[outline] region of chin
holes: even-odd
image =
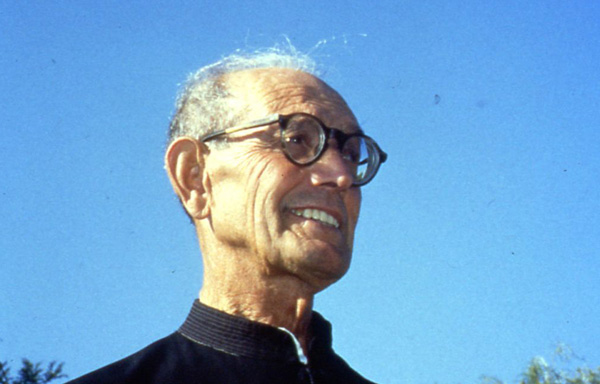
[[[341,279],[346,273],[350,266],[350,261],[351,257],[349,253],[342,254],[327,252],[319,252],[303,256],[296,265],[297,269],[297,275],[305,281],[309,282],[311,286],[315,287],[317,293],[322,290]]]

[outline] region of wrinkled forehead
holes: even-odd
[[[272,113],[285,114],[300,112],[315,115],[327,125],[349,132],[360,130],[354,115],[342,97],[332,88],[320,79],[307,73],[291,69],[277,68],[268,68],[239,71],[228,75],[224,78],[230,92],[247,105],[248,120],[260,119]]]

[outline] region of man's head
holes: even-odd
[[[278,55],[271,52],[258,57],[227,59],[220,64],[200,71],[192,79],[179,101],[178,110],[171,126],[170,144],[166,158],[167,169],[176,192],[196,225],[206,263],[220,264],[206,259],[221,254],[228,254],[227,267],[265,276],[299,279],[316,292],[339,279],[349,267],[361,196],[360,188],[355,186],[356,172],[345,148],[350,148],[352,143],[340,148],[339,138],[361,132],[354,115],[340,95],[321,80],[308,72],[315,66],[306,57]],[[297,164],[286,150],[282,138],[284,119],[250,128],[228,132],[228,128],[243,125],[275,114],[287,116],[298,113],[313,115],[324,126],[343,132],[323,140],[327,144],[318,158],[309,164]],[[212,140],[200,140],[209,134],[218,131],[222,134]],[[236,64],[225,64],[233,60]]]

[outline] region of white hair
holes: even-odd
[[[169,143],[180,137],[185,136],[198,138],[205,134],[224,129],[236,125],[243,116],[244,110],[235,101],[223,79],[224,75],[244,70],[262,68],[288,68],[308,73],[316,76],[316,65],[313,59],[306,54],[299,52],[291,44],[284,49],[277,47],[261,50],[251,53],[237,52],[224,58],[213,64],[204,67],[189,76],[177,99],[176,110],[169,128]]]

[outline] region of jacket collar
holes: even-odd
[[[197,343],[229,354],[259,359],[298,362],[299,356],[293,336],[283,330],[261,323],[248,320],[244,318],[231,315],[207,306],[195,300],[187,318],[178,331],[183,336]],[[331,353],[331,325],[319,314],[313,311],[310,326],[310,331],[313,336],[309,346],[308,360],[315,358],[324,353]]]

